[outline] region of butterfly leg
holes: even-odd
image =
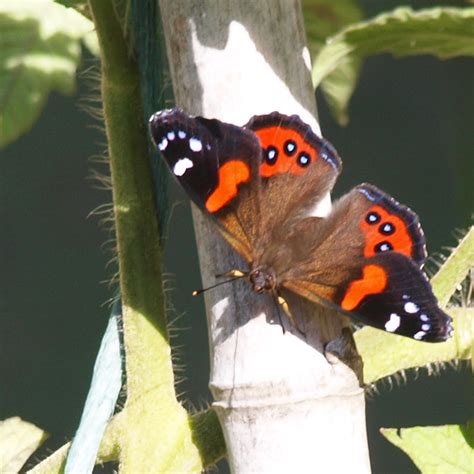
[[[287,302],[281,295],[277,294],[276,295],[278,303],[282,309],[283,309],[289,320],[293,328],[297,330],[301,335],[306,336],[306,334],[297,325],[293,315],[290,310]],[[281,320],[280,323],[281,325]],[[283,330],[285,333],[284,329]]]
[[[284,325],[283,322],[279,305],[276,302],[276,300],[273,300],[275,304],[277,315],[278,313],[278,321],[282,330],[283,336],[286,332],[286,330]]]

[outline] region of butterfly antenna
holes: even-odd
[[[247,276],[248,273],[237,270],[232,270],[215,276],[218,278],[226,276],[232,277],[227,280],[220,282],[208,287],[203,289],[195,290],[192,292],[192,296],[197,296],[209,290],[225,284]]]

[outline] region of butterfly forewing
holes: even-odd
[[[259,218],[259,164],[261,151],[257,137],[251,132],[239,127],[216,120],[210,120],[200,117],[191,117],[185,114],[178,108],[155,113],[150,120],[150,127],[153,140],[166,161],[171,171],[193,200],[203,211],[216,219],[225,237],[249,262],[253,256],[251,251],[255,243],[255,236],[260,233],[258,228]]]
[[[396,252],[386,252],[367,259],[362,269],[361,277],[340,288],[337,298],[340,306],[346,311],[359,317],[362,321],[384,330],[428,342],[440,342],[446,340],[452,333],[451,318],[439,308],[437,301],[426,278],[413,261]]]

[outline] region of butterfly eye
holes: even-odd
[[[379,232],[385,235],[392,235],[395,231],[395,227],[392,223],[388,222],[383,224],[379,226]]]
[[[309,155],[303,152],[298,155],[297,161],[300,166],[305,167],[309,165],[311,161],[311,159]]]
[[[369,224],[375,224],[381,221],[381,216],[376,212],[370,212],[366,217],[366,222]]]
[[[287,140],[284,145],[284,148],[285,152],[288,156],[292,156],[296,151],[296,143],[292,140]]]
[[[266,150],[265,159],[266,163],[270,165],[271,165],[275,164],[278,156],[278,151],[275,147],[271,146],[269,146]]]
[[[382,241],[384,242],[381,242],[374,247],[375,252],[379,253],[380,252],[384,252],[388,251],[393,250],[393,247],[391,243],[386,241]]]

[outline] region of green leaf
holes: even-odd
[[[361,59],[357,57],[347,57],[345,61],[341,62],[338,68],[325,80],[321,84],[321,89],[335,119],[341,126],[347,125],[349,121],[348,110],[348,105],[356,87],[362,63]]]
[[[355,0],[339,0],[335,2],[332,0],[303,0],[301,1],[308,44],[312,56],[316,56],[328,37],[336,33],[349,24],[362,20],[362,13],[359,6]]]
[[[373,383],[382,378],[410,368],[427,366],[431,364],[442,363],[457,359],[468,359],[472,356],[471,349],[474,342],[473,337],[472,326],[474,319],[474,308],[449,308],[448,312],[453,318],[454,336],[445,342],[436,344],[418,341],[388,333],[366,326],[354,334],[358,351],[364,363],[364,382],[368,384]]]
[[[474,320],[474,307],[450,307],[446,310],[453,318],[454,336],[445,342],[435,344],[412,340],[408,338],[386,333],[369,327],[365,327],[354,334],[358,351],[364,362],[364,383],[372,383],[379,379],[409,368],[426,366],[433,363],[441,363],[456,359],[471,359],[474,342],[472,327]],[[443,309],[452,294],[465,277],[470,268],[474,267],[474,228],[471,228],[451,254],[438,272],[432,279],[434,292]]]
[[[83,7],[87,5],[87,0],[55,0],[55,2],[64,6],[69,7],[74,7],[78,8],[79,7]]]
[[[28,474],[63,474],[64,472],[65,462],[69,447],[71,446],[69,442],[58,449],[46,458],[29,470],[28,469]]]
[[[5,146],[30,128],[39,114],[50,92],[58,91],[64,94],[70,94],[74,91],[76,70],[81,56],[80,40],[87,36],[89,46],[93,44],[94,25],[74,9],[64,7],[50,0],[35,0],[34,2],[23,0],[12,2],[5,1],[0,4],[0,148]]]
[[[0,422],[0,472],[5,473],[14,472],[18,472],[28,458],[47,438],[48,434],[36,426],[17,417],[13,417]]]
[[[473,455],[472,446],[474,442],[474,423],[471,422],[464,426],[456,425],[405,428],[400,430],[394,429],[381,429],[381,433],[393,444],[403,450],[413,461],[423,473],[446,473],[459,474],[464,473],[469,474],[473,473]]]
[[[468,273],[474,266],[474,225],[470,229],[457,247],[453,251],[437,273],[431,280],[434,291],[438,298],[441,307],[445,307],[461,282],[465,279]]]
[[[336,2],[332,0],[303,0],[302,5],[308,44],[312,58],[315,58],[323,46],[327,38],[348,25],[362,20],[362,13],[355,0],[340,0]],[[348,123],[347,110],[347,105],[354,90],[360,70],[361,62],[359,58],[348,58],[347,62],[340,67],[328,81],[323,81],[321,89],[332,111],[339,123],[344,124]]]
[[[368,55],[390,53],[397,57],[424,54],[436,55],[441,60],[463,55],[474,56],[474,8],[435,8],[416,11],[406,7],[400,7],[392,12],[382,14],[370,20],[350,26],[326,41],[325,45],[320,51],[314,62],[312,75],[315,88],[321,85],[328,95],[330,104],[339,122],[344,123],[347,119],[347,105],[357,80],[361,61]],[[347,83],[342,86],[345,77]]]
[[[151,440],[147,438],[144,442],[145,447],[148,444],[159,450],[164,450],[165,455],[160,457],[165,460],[166,466],[159,462],[153,466],[157,472],[199,472],[212,466],[225,456],[226,448],[221,428],[216,413],[211,409],[190,415],[185,418],[181,417],[182,409],[177,413],[163,412],[159,421],[160,430],[150,430]],[[128,424],[123,411],[114,417],[103,440],[96,460],[96,464],[119,460],[120,452],[124,447],[119,441],[124,431],[135,430],[135,423]],[[65,462],[70,443],[67,443],[27,472],[31,474],[58,474],[64,472]],[[187,429],[192,429],[192,441],[197,450],[187,445]],[[137,456],[145,456],[144,449],[140,449],[140,442],[142,438],[138,437]],[[148,405],[140,408],[141,415],[144,419]],[[165,425],[169,423],[174,427],[170,431]],[[144,458],[142,464],[146,464],[148,459]],[[179,434],[172,437],[172,432]],[[167,433],[164,439],[162,434]]]

